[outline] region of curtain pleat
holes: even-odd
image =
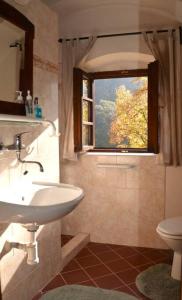
[[[62,159],[73,160],[73,161],[77,160],[77,155],[74,151],[74,135],[73,112],[73,68],[76,67],[84,68],[84,64],[88,56],[90,51],[95,43],[96,39],[95,37],[91,37],[85,41],[77,39],[73,39],[69,41],[63,40],[62,45],[62,56],[61,60],[62,68],[62,79],[60,89],[61,87],[61,116],[60,120],[61,126],[61,155]]]
[[[180,83],[182,78],[181,77],[181,69],[180,40],[179,29],[174,32],[172,30],[165,34],[162,35],[156,32],[152,34],[143,34],[145,42],[153,55],[159,62],[160,69],[159,74],[159,100],[160,122],[160,151],[163,157],[163,161],[166,165],[177,166],[182,166],[182,110],[181,87]]]

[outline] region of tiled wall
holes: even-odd
[[[15,250],[6,255],[1,261],[1,287],[3,295],[3,299],[8,300],[12,299],[21,300],[31,300],[38,290],[44,286],[60,268],[61,260],[60,235],[61,229],[60,220],[41,227],[38,232],[39,252],[40,263],[35,266],[30,266],[26,264],[26,256],[21,250]],[[34,55],[34,96],[38,96],[43,109],[43,115],[47,118],[55,122],[58,127],[58,46],[57,42],[58,38],[58,22],[56,14],[38,0],[32,0],[28,6],[24,6],[16,5],[16,8],[23,12],[32,22],[35,26]],[[13,135],[21,131],[31,131],[24,138],[24,144],[29,145],[30,154],[27,154],[24,150],[23,157],[29,160],[34,159],[40,161],[43,165],[45,172],[41,174],[37,165],[32,165],[22,166],[17,164],[16,160],[15,153],[11,152],[0,155],[0,188],[8,186],[17,182],[22,182],[21,186],[24,187],[24,181],[33,180],[45,180],[55,182],[59,182],[59,146],[58,137],[49,137],[49,128],[9,127],[0,127],[0,139],[7,144],[13,142]],[[19,225],[15,224],[7,226],[1,226],[1,247],[4,241],[8,238],[21,242],[27,240],[27,231]],[[26,168],[29,172],[27,176],[23,176],[23,172]],[[14,1],[8,0],[10,4],[14,5]]]
[[[85,193],[85,198],[77,209],[72,213],[64,218],[62,225],[62,231],[66,234],[74,234],[80,231],[91,233],[91,240],[97,242],[113,243],[123,245],[154,247],[160,247],[164,246],[157,234],[155,229],[159,221],[164,218],[165,168],[158,164],[158,159],[154,156],[145,157],[137,156],[81,156],[77,162],[69,162],[65,163],[61,170],[61,180],[64,182],[77,185],[83,188]],[[135,167],[131,169],[107,168],[99,168],[97,163],[114,163],[133,164]]]
[[[181,182],[182,174],[182,167],[167,167],[166,170],[166,199],[165,216],[166,218],[170,218],[175,217],[182,216],[182,203],[181,199],[182,191],[182,186]]]

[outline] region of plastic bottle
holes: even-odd
[[[30,90],[28,90],[27,93],[25,105],[26,111],[26,115],[30,117],[33,116],[33,101],[32,97],[30,93]]]
[[[34,102],[34,117],[38,119],[41,119],[42,117],[42,109],[38,102],[38,97],[35,97]]]
[[[19,103],[23,103],[23,100],[22,91],[17,91],[15,92],[19,94],[18,95],[16,99],[16,102]]]

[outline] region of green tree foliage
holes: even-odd
[[[109,125],[110,129],[109,133],[110,139],[110,144],[116,144],[118,148],[146,148],[147,146],[147,84],[147,79],[144,77],[135,79],[135,82],[140,83],[138,89],[133,92],[129,90],[123,85],[119,87],[116,93],[115,112],[114,117]]]
[[[99,104],[96,105],[96,137],[95,135],[96,141],[96,147],[112,147],[112,144],[109,143],[110,135],[110,129],[111,123],[114,117],[115,111],[115,104],[113,101],[105,100],[100,100]]]

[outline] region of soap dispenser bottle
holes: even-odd
[[[22,91],[17,91],[15,92],[19,94],[18,95],[16,99],[16,102],[19,103],[23,103],[23,100]]]
[[[38,119],[41,119],[42,117],[42,109],[38,102],[38,97],[35,97],[34,102],[34,117]]]
[[[32,117],[33,113],[33,101],[32,97],[30,93],[30,90],[28,90],[27,93],[25,105],[26,111],[26,115],[30,117]]]

